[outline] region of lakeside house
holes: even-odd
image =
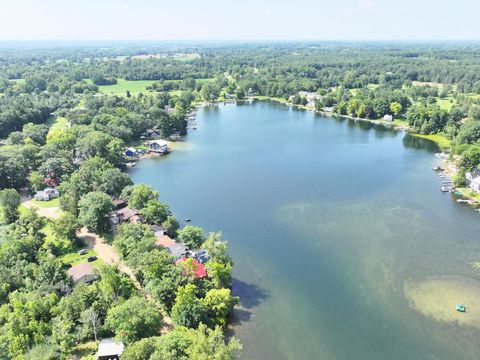
[[[177,244],[174,240],[167,235],[161,234],[163,235],[156,236],[156,240],[155,245],[159,247],[164,247],[168,249],[169,247],[174,246]]]
[[[193,275],[198,278],[203,278],[207,276],[208,275],[204,265],[195,259],[191,258],[182,257],[175,262],[176,265],[181,265],[183,270],[183,272],[182,270],[183,275]]]
[[[127,205],[127,201],[120,199],[114,199],[116,198],[112,199],[112,203],[113,203],[115,210],[118,210],[126,207]]]
[[[187,247],[184,244],[175,242],[173,245],[166,247],[167,251],[176,259],[179,259],[188,255],[189,251]]]
[[[138,151],[133,147],[131,147],[127,148],[124,152],[124,155],[127,157],[136,157],[138,155]]]
[[[96,272],[92,264],[90,263],[84,263],[73,266],[67,272],[70,277],[75,284],[82,282],[88,284],[99,278],[99,276]]]
[[[112,338],[105,338],[107,339],[102,339],[99,345],[97,355],[97,360],[119,360],[123,354],[125,346],[122,341],[117,341]]]
[[[147,129],[145,133],[143,135],[150,138],[155,139],[159,138],[161,134],[160,131],[160,130],[154,128],[152,129]]]
[[[387,115],[384,115],[383,120],[389,122],[393,121],[393,116],[389,114],[385,114]]]
[[[168,153],[168,145],[166,141],[162,140],[155,140],[148,142],[148,147],[150,151],[164,154],[167,153]]]
[[[480,193],[480,170],[476,168],[471,172],[467,172],[465,176],[466,176],[466,183],[469,189],[477,193]]]
[[[38,190],[34,196],[35,201],[36,200],[43,201],[48,201],[59,197],[59,192],[54,188],[48,187],[43,190],[39,191]]]
[[[134,223],[143,223],[144,219],[137,209],[132,209],[127,207],[123,207],[111,213],[110,217],[110,221],[113,226],[117,225],[121,223],[127,222]]]
[[[200,250],[190,251],[190,256],[202,264],[206,263],[209,259],[208,252],[204,249],[198,249]]]

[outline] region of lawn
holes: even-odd
[[[92,249],[88,249],[87,253],[83,255],[78,254],[78,250],[82,249],[83,248],[78,248],[73,251],[62,256],[60,258],[61,261],[66,264],[70,264],[74,266],[79,264],[88,262],[88,257],[93,256],[97,256],[96,252]],[[98,259],[92,262],[92,264],[96,266],[101,265],[103,264],[102,260]]]
[[[438,134],[423,135],[421,134],[411,134],[414,135],[414,136],[430,140],[434,142],[442,149],[447,149],[451,147],[451,143],[449,139],[442,135]]]
[[[146,93],[151,92],[146,89],[146,87],[151,85],[157,81],[151,80],[132,80],[118,79],[117,84],[113,85],[104,85],[98,87],[100,92],[105,94],[112,95],[126,96],[127,89],[132,95],[137,95],[142,92],[142,93]]]
[[[458,188],[456,189],[467,197],[471,198],[475,200],[479,203],[480,203],[480,194],[474,192],[467,188]]]
[[[60,202],[59,198],[58,198],[47,201],[40,201],[33,199],[31,201],[34,205],[40,208],[50,208],[60,206]]]
[[[91,342],[84,343],[77,345],[75,349],[74,348],[73,356],[80,359],[85,360],[95,360],[96,358],[95,354],[96,354],[98,347],[97,343],[95,341],[91,341]]]
[[[454,100],[450,97],[445,97],[447,98],[437,98],[436,101],[440,108],[447,111],[450,111],[454,104]]]
[[[67,119],[63,117],[59,117],[55,118],[56,117],[51,117],[47,120],[46,125],[48,125],[50,128],[50,132],[52,132],[58,130],[62,131],[66,129],[68,126],[68,121]]]

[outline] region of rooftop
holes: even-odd
[[[154,243],[158,246],[169,247],[176,245],[176,242],[167,235],[161,235],[156,237],[156,242]]]
[[[83,277],[86,276],[95,274],[95,270],[92,264],[90,263],[83,263],[72,267],[67,271],[68,275],[72,278],[73,281],[77,281]]]
[[[183,257],[175,262],[178,266],[178,264],[182,264],[183,270],[185,275],[189,275],[186,271],[191,271],[193,275],[194,275],[198,278],[202,278],[207,276],[207,272],[203,264],[200,263],[196,260],[192,258],[187,258]],[[187,263],[191,262],[191,268],[188,268]]]
[[[119,342],[112,338],[105,338],[107,339],[102,339],[99,345],[97,356],[98,357],[105,356],[120,355],[123,353],[124,349],[124,345],[121,341]]]

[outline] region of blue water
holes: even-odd
[[[452,275],[478,279],[468,263],[480,259],[480,217],[470,209],[455,202],[450,196],[439,192],[440,180],[431,169],[436,163],[433,144],[394,131],[362,122],[329,118],[271,103],[258,102],[253,104],[223,105],[200,109],[197,118],[198,130],[191,130],[185,141],[177,145],[169,156],[143,160],[130,172],[135,183],[147,183],[159,190],[161,199],[169,203],[179,219],[191,218],[193,224],[210,231],[222,230],[235,263],[233,291],[242,298],[232,329],[243,345],[243,359],[474,359],[480,356],[479,329],[434,319],[414,309],[404,293],[404,282]]]

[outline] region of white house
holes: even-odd
[[[102,339],[99,345],[97,355],[97,360],[119,360],[124,351],[124,346],[123,342],[110,338],[105,338],[107,339]]]
[[[148,143],[148,146],[151,151],[161,153],[167,153],[168,151],[168,145],[166,141],[162,140],[153,140]]]
[[[393,121],[393,116],[389,114],[385,114],[387,115],[384,115],[383,120],[389,122]]]
[[[475,192],[480,193],[480,171],[479,169],[475,169],[471,172],[466,173],[466,181],[467,185],[471,190]]]
[[[54,188],[45,188],[45,189],[41,191],[37,191],[34,197],[35,200],[44,201],[48,201],[55,198],[59,197],[59,192]]]

